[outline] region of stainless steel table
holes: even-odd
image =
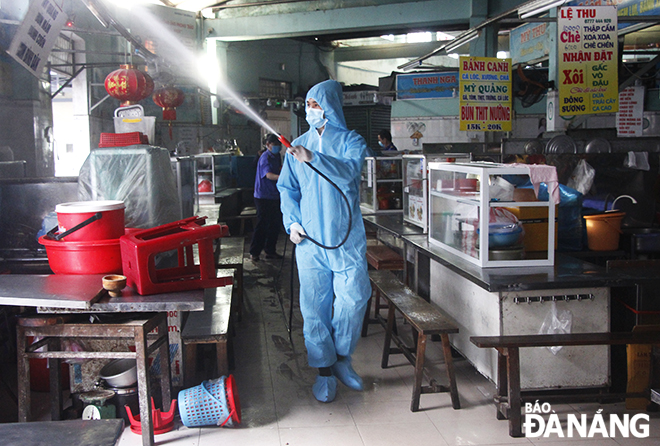
[[[120,297],[110,297],[102,288],[101,279],[104,275],[30,275],[10,274],[0,276],[0,305],[27,306],[35,307],[42,313],[102,312],[106,313],[139,312],[194,311],[202,311],[204,307],[204,290],[194,290],[141,296],[129,286],[125,288]]]

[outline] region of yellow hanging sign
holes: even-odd
[[[600,113],[612,113],[618,111],[617,22],[617,6],[577,7],[569,6],[560,9],[558,20],[558,66],[559,114],[566,116]]]
[[[504,59],[481,57],[461,57],[459,74],[460,102],[460,131],[511,131],[512,106],[511,89],[511,59]]]

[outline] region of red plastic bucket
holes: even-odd
[[[119,239],[88,241],[67,241],[63,239],[59,241],[50,239],[45,236],[41,236],[38,242],[45,246],[50,268],[56,274],[99,274],[122,273],[121,253]]]
[[[70,242],[79,241],[88,241],[117,239],[124,234],[124,215],[125,205],[123,201],[115,200],[107,200],[105,201],[91,201],[73,202],[58,204],[55,209],[57,214],[58,222],[58,231],[61,234],[93,217],[100,212],[102,217],[92,222],[81,228],[67,235],[62,239]]]

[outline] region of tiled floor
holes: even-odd
[[[354,367],[364,378],[365,392],[355,392],[341,385],[334,403],[323,404],[316,401],[310,391],[317,372],[307,366],[299,313],[294,314],[292,340],[290,344],[286,326],[283,312],[274,289],[276,276],[281,278],[280,286],[288,289],[288,258],[282,271],[279,261],[262,261],[256,264],[245,258],[245,307],[242,321],[238,323],[235,340],[236,368],[232,372],[237,381],[242,408],[243,423],[233,428],[187,428],[177,423],[176,431],[155,437],[158,444],[196,446],[226,445],[275,446],[316,445],[367,446],[400,445],[431,446],[458,445],[503,445],[538,444],[549,446],[569,443],[573,445],[660,445],[660,416],[651,413],[650,439],[623,438],[607,439],[597,434],[593,439],[561,438],[554,434],[548,438],[511,438],[508,434],[508,423],[496,419],[492,399],[495,387],[464,360],[457,359],[455,363],[462,409],[453,410],[448,393],[421,395],[421,411],[414,413],[409,410],[414,370],[401,355],[391,356],[391,368],[381,369],[380,360],[384,331],[378,324],[369,326],[369,335],[361,340],[354,356]],[[446,377],[439,343],[432,343],[427,350],[433,375],[443,382]],[[572,413],[595,414],[599,405],[578,406],[552,407],[561,414]],[[127,430],[120,441],[121,446],[141,445],[140,437]],[[606,412],[622,412],[622,404],[602,406]],[[288,302],[288,290],[282,298]]]
[[[318,403],[311,394],[311,387],[317,372],[307,366],[299,311],[294,313],[293,330],[290,344],[284,316],[289,310],[283,311],[275,289],[275,277],[279,277],[279,288],[284,288],[283,299],[288,303],[289,262],[290,243],[283,269],[279,261],[261,261],[255,264],[245,257],[245,303],[242,320],[236,323],[235,348],[236,366],[232,373],[236,379],[242,408],[242,424],[231,428],[210,427],[186,428],[177,417],[174,431],[156,436],[156,444],[171,446],[211,446],[222,445],[267,446],[320,446],[327,445],[354,446],[412,445],[418,446],[473,445],[532,445],[645,446],[660,445],[660,413],[650,413],[650,437],[645,439],[617,437],[610,439],[597,434],[592,438],[561,438],[555,433],[546,438],[511,438],[508,434],[508,422],[496,420],[492,398],[495,391],[494,385],[482,376],[466,360],[456,359],[455,364],[462,409],[452,410],[449,393],[421,395],[421,411],[414,413],[409,410],[414,370],[401,355],[391,356],[389,369],[379,367],[384,331],[378,324],[369,326],[369,335],[361,340],[353,359],[355,368],[363,377],[365,384],[364,392],[356,392],[340,385],[336,400],[329,404]],[[624,413],[623,405],[576,405],[553,406],[563,421],[567,414],[586,414],[591,418],[600,408],[606,413]],[[443,384],[446,376],[439,343],[431,343],[427,348],[427,361],[433,375]],[[119,444],[123,446],[138,446],[142,444],[141,437],[126,429]]]

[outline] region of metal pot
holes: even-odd
[[[133,386],[137,381],[137,372],[136,361],[133,359],[116,359],[105,365],[101,370],[99,374],[100,378],[104,380],[110,387],[114,387],[121,388]]]

